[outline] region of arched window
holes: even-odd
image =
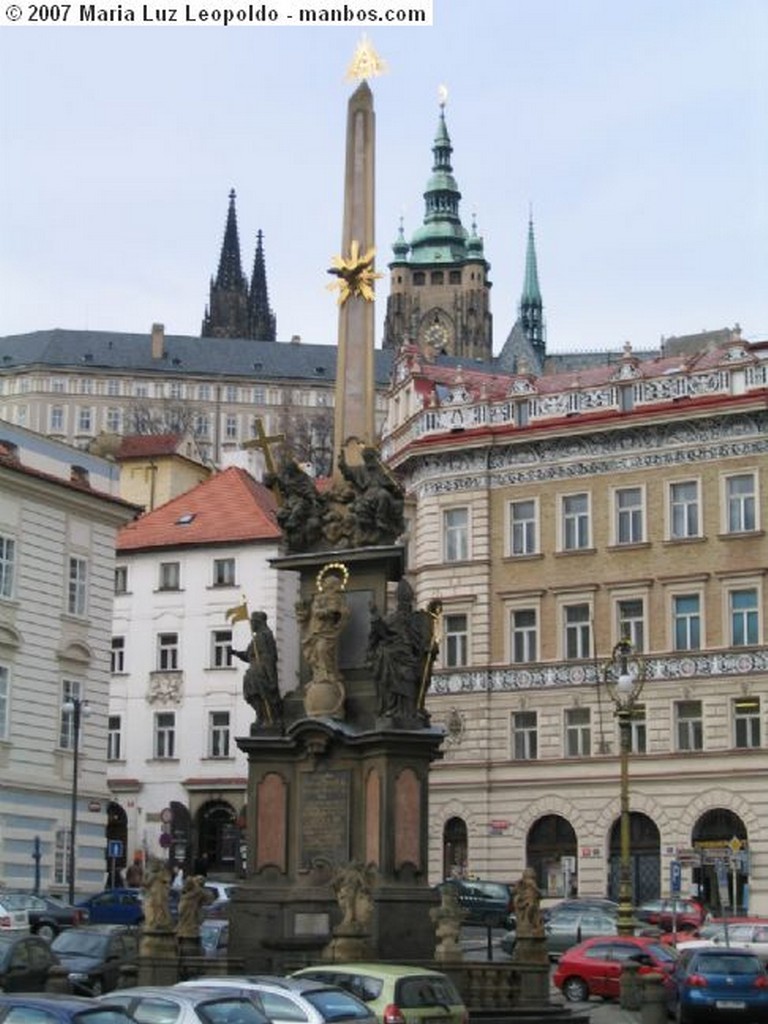
[[[577,890],[577,854],[576,835],[568,820],[558,815],[547,815],[537,820],[529,830],[526,847],[526,865],[535,869],[538,886],[544,895],[551,896],[565,896]]]
[[[468,845],[466,824],[461,818],[453,817],[446,821],[443,831],[443,878],[462,877],[466,874],[468,863]]]

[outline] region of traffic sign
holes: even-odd
[[[122,841],[118,840],[108,840],[108,855],[109,859],[117,860],[122,858],[124,853],[124,845]]]
[[[681,865],[679,861],[671,861],[670,866],[670,888],[671,894],[675,896],[680,894],[681,890]]]

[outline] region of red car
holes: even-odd
[[[640,964],[638,974],[657,972],[669,976],[678,957],[675,950],[661,944],[657,938],[642,936],[607,936],[589,939],[573,947],[563,954],[557,965],[553,978],[554,983],[568,1001],[577,1002],[586,1001],[593,995],[605,998],[618,998],[621,971],[624,964],[632,958]]]

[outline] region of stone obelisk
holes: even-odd
[[[362,80],[348,101],[344,195],[344,211],[341,256],[335,259],[333,273],[338,274],[340,287],[334,430],[334,473],[338,474],[338,454],[352,438],[368,446],[375,443],[374,340],[373,264],[374,246],[374,211],[375,121],[372,92],[364,78],[381,72],[381,63],[365,42],[358,49],[348,77]]]

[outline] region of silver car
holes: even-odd
[[[193,991],[200,986],[249,996],[264,1014],[273,1022],[289,1022],[293,1024],[336,1024],[347,1021],[356,1024],[378,1024],[376,1016],[366,1004],[342,988],[303,978],[286,978],[268,975],[228,976],[202,978],[183,982],[173,987],[177,991]]]
[[[174,987],[148,986],[117,990],[97,999],[112,1005],[118,1004],[124,1007],[138,1024],[270,1024],[267,1018],[251,999],[244,995],[202,986],[184,990]]]
[[[557,960],[568,949],[586,939],[617,934],[617,919],[614,914],[603,912],[597,909],[585,909],[581,911],[562,911],[551,917],[544,925],[547,953],[550,960]],[[510,931],[505,934],[500,942],[503,952],[512,955],[516,942],[516,932]]]

